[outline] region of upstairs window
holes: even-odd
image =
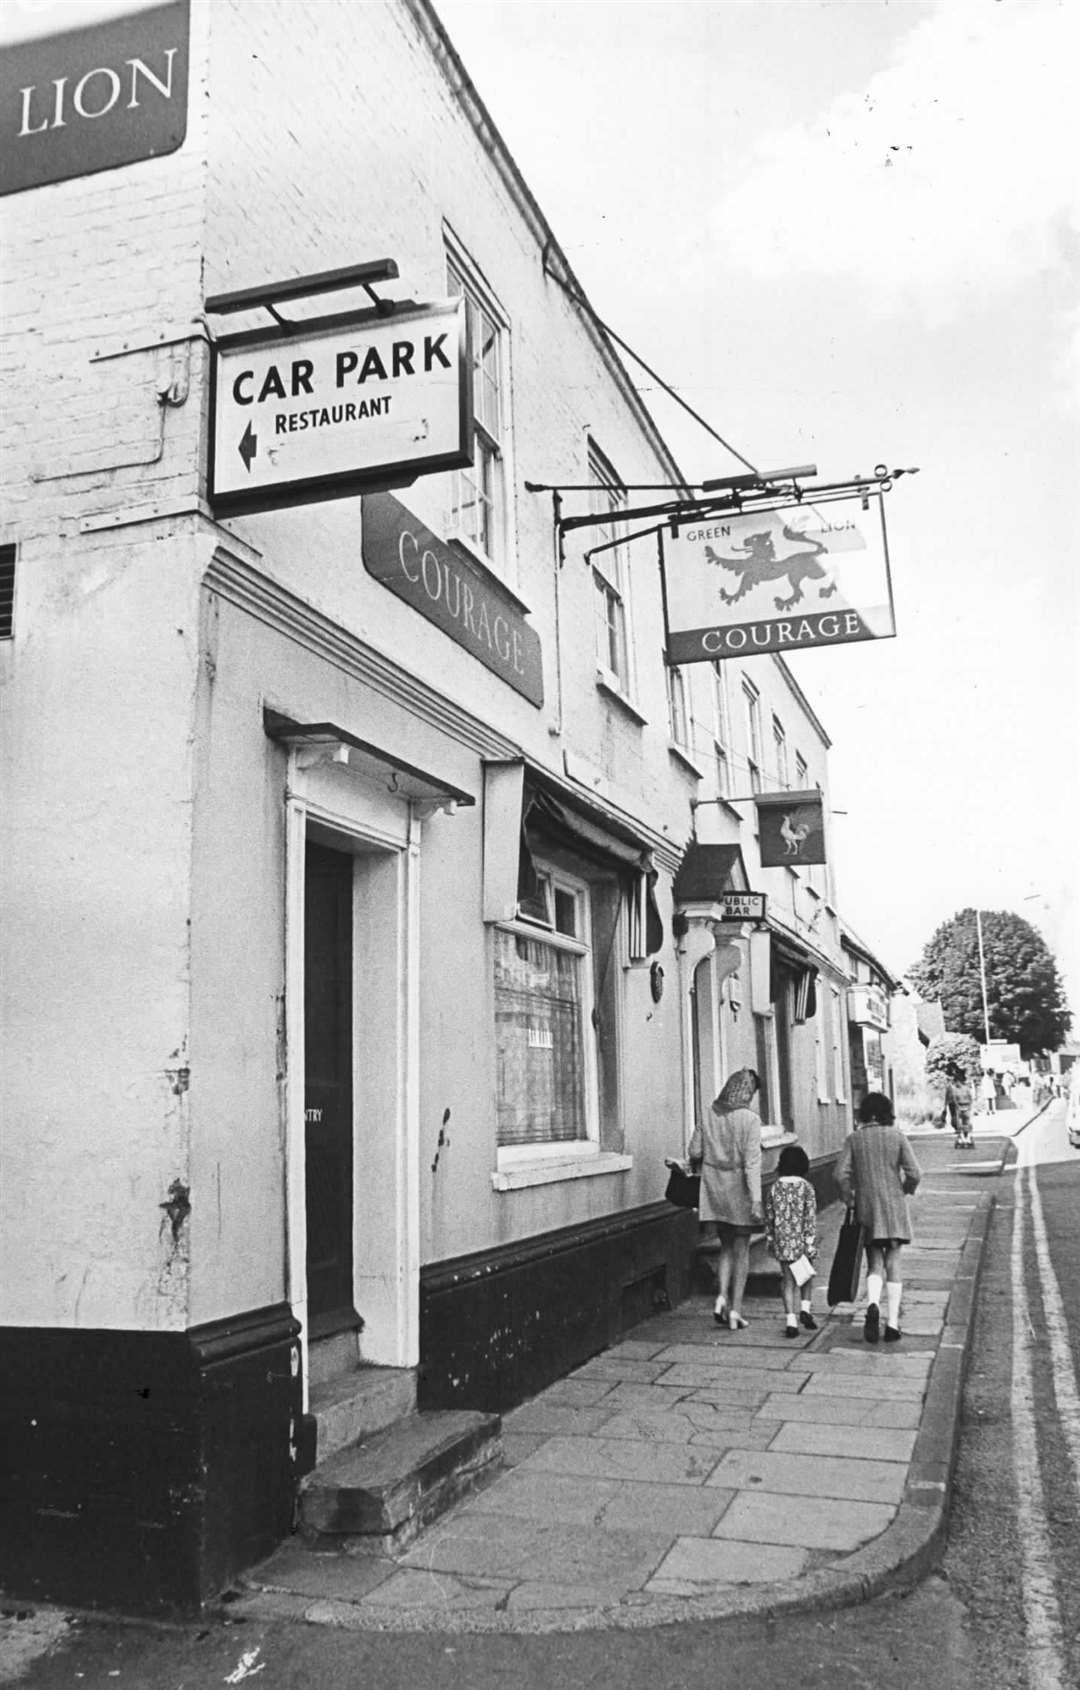
[[[621,537],[624,530],[621,515],[627,504],[627,491],[598,449],[590,443],[588,465],[589,513],[603,519],[589,530],[593,580],[597,662],[600,679],[614,691],[629,698],[632,685],[627,555]]]
[[[785,731],[779,719],[774,716],[772,720],[772,727],[774,747],[775,767],[779,791],[789,791],[789,773],[787,744]]]
[[[762,748],[760,698],[758,690],[750,680],[744,677],[742,684],[747,733],[747,759],[751,791],[756,793],[762,790]]]
[[[717,790],[718,796],[728,796],[731,791],[731,772],[730,729],[725,666],[724,662],[715,662],[711,665],[713,681],[713,736]]]
[[[492,568],[500,569],[505,565],[507,549],[506,532],[506,374],[507,332],[493,302],[459,256],[447,254],[447,284],[450,295],[465,299],[471,357],[472,396],[474,409],[474,465],[453,473],[449,524],[451,534],[468,542]]]
[[[807,790],[809,783],[808,766],[801,753],[795,752],[795,789],[802,791]]]
[[[685,677],[681,669],[673,666],[666,666],[668,694],[669,728],[672,742],[681,750],[689,754],[691,743],[690,718]]]

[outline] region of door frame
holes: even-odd
[[[305,852],[309,834],[364,862],[354,879],[353,1292],[365,1322],[360,1351],[367,1362],[405,1368],[418,1365],[420,1244],[419,1203],[419,895],[421,820],[417,806],[350,768],[330,747],[291,747],[286,783],[284,964],[285,968],[284,1135],[286,1296],[301,1327],[305,1409],[308,1377],[307,1244],[305,1193],[304,949]],[[376,1130],[358,1143],[358,1126],[369,1098],[360,1060],[357,1005],[376,1005],[378,1024],[370,1039],[381,1051]],[[373,875],[380,893],[375,936],[379,954],[365,954],[359,931],[363,900]]]

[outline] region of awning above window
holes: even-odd
[[[687,847],[676,875],[673,891],[676,904],[717,902],[722,892],[749,891],[748,878],[739,845],[703,844],[694,841]]]
[[[648,844],[634,836],[629,826],[563,791],[552,778],[517,760],[484,764],[484,920],[512,920],[529,903],[538,883],[533,857],[543,855],[545,845],[557,844],[610,868],[625,882],[631,900],[632,924],[641,935],[632,948],[636,954],[653,955],[663,947],[664,929],[654,890],[659,877]]]

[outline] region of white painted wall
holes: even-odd
[[[550,500],[521,491],[523,480],[584,481],[589,431],[625,481],[663,480],[667,468],[577,310],[542,272],[540,227],[505,182],[405,4],[340,0],[194,0],[189,140],[171,157],[9,198],[3,203],[6,324],[0,469],[10,492],[1,536],[20,545],[15,640],[0,652],[5,787],[18,795],[1,822],[6,1057],[0,1085],[0,1320],[50,1325],[181,1327],[290,1295],[285,1183],[288,1148],[285,914],[285,758],[263,734],[264,703],[305,721],[331,720],[477,796],[477,808],[423,822],[419,846],[420,981],[410,1150],[397,1122],[391,1142],[414,1187],[420,1259],[430,1262],[659,1198],[665,1156],[680,1148],[682,1081],[677,969],[670,939],[662,957],[670,989],[656,1006],[643,967],[627,971],[623,1024],[625,1133],[635,1164],[624,1174],[494,1193],[494,1089],[489,937],[481,918],[482,758],[520,750],[554,770],[571,766],[661,843],[661,900],[670,935],[670,875],[689,834],[689,796],[701,789],[668,745],[659,582],[652,541],[634,547],[632,566],[640,723],[596,690],[591,577],[573,544],[555,588]],[[544,643],[546,703],[538,711],[363,571],[360,503],[354,499],[214,524],[199,499],[208,360],[198,313],[205,294],[391,254],[401,265],[403,295],[442,294],[444,226],[459,237],[510,316],[514,484],[512,578]],[[773,688],[816,778],[825,760],[777,666],[763,659],[753,678]],[[440,527],[446,494],[433,481],[399,496],[433,527]],[[190,1189],[192,1208],[175,1247],[162,1204],[174,1179]],[[739,837],[755,879],[752,830],[719,810],[701,837]],[[740,1062],[750,1011],[724,1046]],[[449,1143],[434,1155],[446,1109]]]

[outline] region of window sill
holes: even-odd
[[[700,781],[704,779],[704,774],[693,759],[689,749],[683,747],[675,741],[669,741],[669,755],[682,766],[695,779]]]
[[[596,685],[598,690],[615,703],[639,726],[647,725],[648,718],[642,713],[619,686],[615,678],[599,668],[596,673]]]
[[[797,1136],[795,1132],[781,1125],[775,1125],[763,1124],[761,1136],[762,1151],[767,1152],[781,1148],[789,1144],[797,1142]]]
[[[497,1192],[512,1191],[534,1186],[626,1172],[633,1167],[633,1158],[627,1155],[601,1151],[599,1154],[563,1161],[535,1160],[493,1171],[491,1175],[492,1189]]]
[[[493,588],[507,598],[518,612],[526,616],[531,613],[529,607],[498,568],[493,560],[484,554],[477,545],[462,533],[451,530],[444,536],[447,546],[483,583]]]
[[[717,800],[718,807],[730,818],[741,825],[747,818],[723,795],[718,793]]]

